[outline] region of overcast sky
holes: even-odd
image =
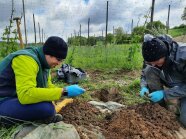
[[[34,35],[33,16],[33,12],[35,15],[37,35],[37,41],[39,41],[38,34],[38,22],[40,23],[40,27],[43,28],[44,33],[46,38],[52,35],[63,37],[65,40],[76,32],[76,35],[79,30],[80,23],[82,30],[82,35],[87,37],[87,29],[88,27],[87,22],[90,17],[90,35],[101,36],[102,30],[105,31],[105,26],[106,6],[107,0],[25,0],[25,6],[26,22],[28,38],[28,42],[34,42]],[[112,32],[114,26],[115,28],[119,27],[123,27],[125,32],[130,32],[131,28],[131,24],[132,18],[134,21],[134,26],[138,25],[143,25],[145,21],[144,15],[146,15],[149,13],[152,2],[152,0],[109,0],[108,32]],[[183,14],[184,7],[186,7],[186,0],[156,0],[155,3],[154,17],[154,21],[159,20],[165,24],[167,19],[168,9],[168,5],[171,4],[170,19],[170,28],[184,23],[181,19],[181,15]],[[5,28],[9,23],[9,19],[11,14],[12,4],[12,0],[0,0],[0,37],[2,37],[2,34]],[[22,7],[22,0],[14,0],[14,17],[19,16],[23,16]],[[23,39],[24,41],[24,21],[22,17],[21,32],[22,30]]]

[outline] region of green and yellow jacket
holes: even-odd
[[[3,99],[7,97],[17,97],[21,104],[31,104],[46,101],[52,101],[60,99],[61,95],[62,88],[58,88],[53,85],[51,81],[50,71],[43,52],[43,48],[41,47],[31,47],[23,50],[20,50],[9,55],[3,59],[0,63],[0,99]]]

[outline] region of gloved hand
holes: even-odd
[[[144,97],[145,93],[149,93],[149,89],[146,87],[142,87],[140,91],[140,96],[143,97]]]
[[[82,88],[77,85],[69,85],[71,86],[67,86],[65,89],[67,90],[67,96],[70,97],[74,97],[79,95],[85,92],[85,89]]]
[[[148,95],[151,101],[156,102],[157,102],[163,99],[164,97],[164,91],[162,90],[158,90],[160,91],[155,91],[151,93]]]

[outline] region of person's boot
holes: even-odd
[[[53,116],[42,120],[38,120],[37,122],[47,124],[52,123],[56,123],[63,120],[63,116],[60,114],[56,114]]]

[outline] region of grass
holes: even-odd
[[[70,47],[67,59],[65,62],[71,61],[71,64],[75,67],[80,67],[85,70],[90,69],[97,70],[101,70],[105,72],[100,73],[100,78],[105,81],[104,83],[100,83],[96,80],[88,78],[79,84],[85,88],[86,88],[86,93],[79,97],[77,98],[84,101],[89,101],[94,99],[91,97],[91,93],[97,90],[99,90],[103,88],[109,88],[114,87],[118,88],[125,99],[126,103],[127,104],[131,104],[137,103],[142,101],[137,97],[135,95],[137,92],[137,86],[139,85],[139,81],[134,80],[130,85],[123,87],[119,85],[113,80],[111,80],[116,72],[120,69],[132,70],[136,69],[140,69],[142,65],[142,59],[141,52],[139,44],[129,44],[127,45],[109,45],[105,48],[104,46],[89,47],[85,46],[79,47]],[[3,139],[7,139],[11,138],[12,134],[16,131],[19,126],[14,126],[10,128],[5,128],[1,127],[0,130],[0,138]],[[55,84],[61,87],[68,85],[61,82],[55,82]],[[131,80],[133,80],[134,79],[127,76],[126,79]],[[0,58],[1,62],[2,58]],[[131,89],[132,91],[128,90]]]
[[[0,139],[9,139],[14,137],[12,137],[13,133],[15,133],[21,125],[16,125],[8,128],[2,127],[0,129]]]
[[[139,44],[126,44],[122,45],[108,45],[107,47],[101,46],[97,46],[93,47],[89,46],[75,47],[70,47],[67,59],[65,62],[68,63],[70,62],[73,66],[78,67],[80,67],[84,69],[97,69],[101,70],[119,69],[137,69],[141,68],[142,58]],[[129,50],[129,48],[133,48],[134,51],[132,52],[132,56]]]
[[[123,88],[123,92],[122,94],[125,99],[125,104],[128,105],[132,105],[141,103],[145,102],[145,100],[138,96],[140,88],[140,80],[141,79],[137,78],[136,79],[132,81],[129,85],[121,87]]]
[[[173,37],[182,36],[180,35],[185,35],[186,33],[186,28],[180,28],[176,29],[171,29],[169,30],[169,34]]]

